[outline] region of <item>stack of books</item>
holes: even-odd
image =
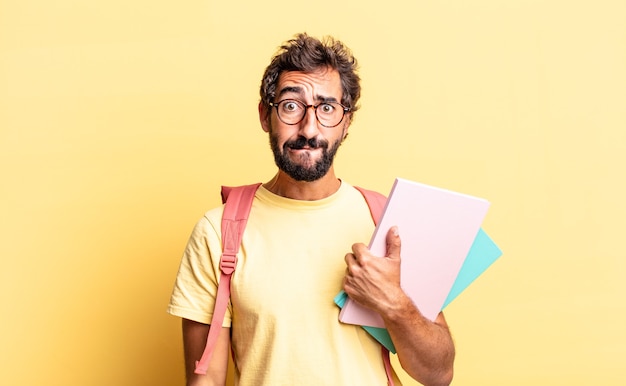
[[[503,254],[501,250],[481,228],[482,223],[490,204],[488,200],[403,179],[397,178],[394,183],[369,245],[370,252],[378,256],[386,256],[386,234],[392,226],[398,226],[401,242],[401,286],[425,317],[434,321],[438,314]],[[342,291],[333,299],[340,308],[339,320],[344,323],[360,325],[389,350],[396,353],[381,316],[353,301]]]

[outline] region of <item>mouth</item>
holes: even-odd
[[[314,138],[308,139],[300,137],[295,140],[286,143],[285,146],[289,151],[308,151],[321,150],[325,148],[325,143]]]
[[[288,146],[288,149],[293,151],[304,150],[318,150],[322,148],[320,147],[313,147],[305,145],[306,146]]]
[[[297,157],[299,158],[297,159],[309,159],[317,157],[317,154],[321,154],[323,150],[319,147],[314,148],[310,147],[306,147],[305,147],[288,148],[288,153],[292,154],[292,156]]]

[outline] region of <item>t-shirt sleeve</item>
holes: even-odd
[[[185,248],[181,261],[167,311],[172,315],[206,324],[210,324],[213,312],[220,274],[219,263],[221,252],[221,244],[219,236],[220,229],[205,215],[195,226]],[[230,327],[232,306],[230,302],[223,321],[223,327]]]

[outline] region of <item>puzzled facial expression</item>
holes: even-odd
[[[347,112],[335,127],[326,127],[317,117],[322,117],[322,109],[328,109],[330,105],[341,102],[342,92],[341,81],[338,71],[331,69],[321,69],[315,72],[306,72],[292,71],[282,73],[279,78],[274,99],[276,106],[261,113],[261,123],[264,130],[269,133],[271,146],[275,161],[279,169],[298,181],[313,181],[325,176],[332,166],[337,151],[346,135],[350,122],[350,116]],[[301,121],[294,124],[285,123],[278,115],[278,108],[284,108],[278,103],[287,100],[297,101],[302,106],[308,106]],[[315,106],[320,105],[317,116]],[[286,108],[295,107],[297,103],[292,106],[287,104]]]

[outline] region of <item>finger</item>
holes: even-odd
[[[352,245],[352,250],[353,254],[358,255],[362,254],[363,253],[368,250],[367,246],[363,243],[356,243]]]
[[[387,249],[387,257],[395,257],[400,258],[401,244],[401,240],[399,234],[398,227],[393,225],[388,232],[386,237]]]
[[[349,267],[354,264],[358,264],[358,262],[356,256],[352,253],[347,253],[344,259],[348,267]]]

